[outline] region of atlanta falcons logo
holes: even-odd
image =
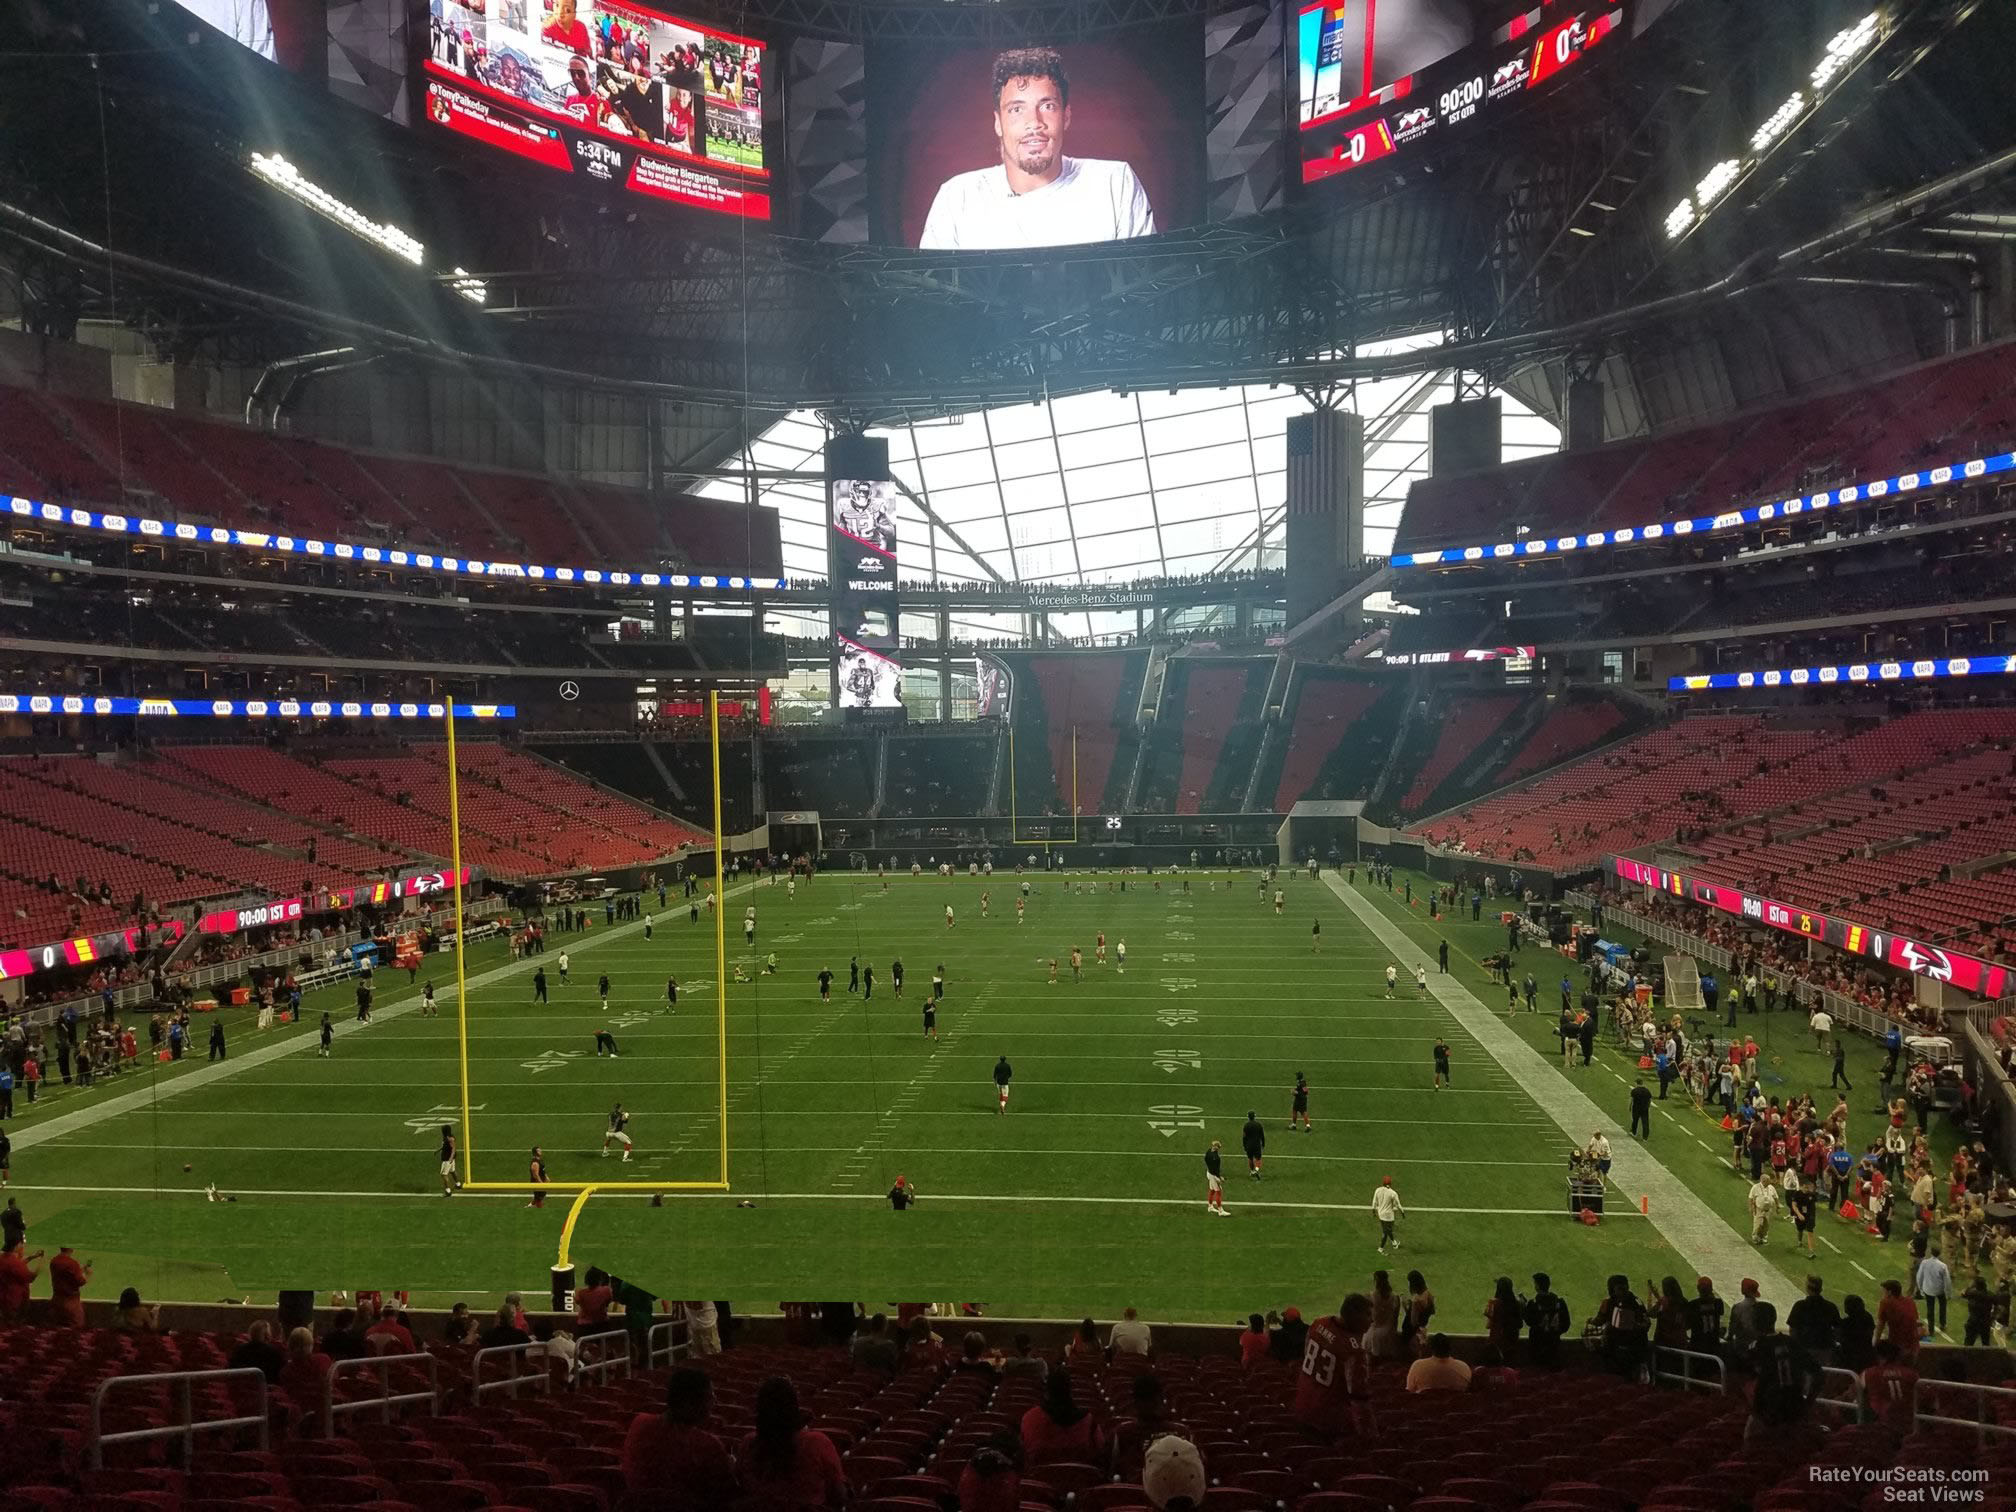
[[[1947,953],[1932,947],[1921,947],[1916,941],[1902,940],[1898,945],[1899,963],[1915,974],[1925,975],[1935,981],[1950,982],[1954,976],[1954,965]]]

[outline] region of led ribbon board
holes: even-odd
[[[467,558],[396,546],[382,547],[218,526],[176,522],[79,508],[15,496],[7,498],[8,514],[41,524],[201,545],[290,554],[309,558],[470,578],[516,580],[563,586],[672,588],[743,592],[786,589],[787,579],[737,575],[668,573],[617,568],[552,566]]]
[[[1799,688],[2016,674],[2016,655],[1994,655],[1977,657],[1925,658],[1793,668],[1695,674],[1671,677],[1667,685],[1670,692],[1745,689]]]
[[[1394,554],[1388,565],[1398,568],[1520,560],[1562,555],[1576,550],[1723,534],[1749,525],[1791,518],[1828,509],[1878,502],[1889,498],[2016,469],[2016,453],[2007,452],[1847,485],[1838,489],[1785,498],[1709,516],[1554,537],[1536,537],[1516,542],[1472,545]]]
[[[1780,902],[1622,856],[1612,857],[1612,870],[1619,879],[1775,929],[1815,939],[1853,955],[1871,958],[1991,1000],[2009,992],[2010,968],[1795,905]]]
[[[273,699],[173,699],[70,694],[0,694],[0,714],[125,715],[140,717],[192,717],[442,719],[446,711],[444,704],[388,701]],[[490,721],[516,719],[515,704],[454,704],[454,717]]]
[[[0,981],[19,979],[66,966],[93,964],[124,953],[130,955],[142,949],[181,941],[187,929],[181,920],[173,919],[118,931],[48,943],[25,950],[0,950]]]

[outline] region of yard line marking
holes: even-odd
[[[281,1109],[189,1109],[167,1108],[134,1110],[151,1114],[201,1117],[274,1119],[294,1116],[302,1110],[297,1106]],[[1436,1119],[1437,1126],[1461,1126],[1503,1129],[1510,1127],[1552,1130],[1549,1119],[1495,1119],[1472,1120]],[[874,1109],[767,1110],[765,1118],[878,1118]],[[1138,1122],[1138,1113],[1060,1112],[1056,1113],[1015,1110],[1008,1117],[1032,1119],[1118,1119]],[[929,1118],[997,1118],[994,1110],[926,1109],[912,1115]],[[316,1110],[316,1118],[355,1118],[397,1121],[395,1115],[382,1112],[347,1110]],[[494,1112],[486,1111],[486,1119],[553,1119],[553,1111]],[[1392,1126],[1391,1118],[1356,1118],[1327,1116],[1326,1124]],[[699,1117],[675,1109],[651,1117]],[[703,1110],[709,1121],[717,1117],[717,1110]],[[1141,1083],[1142,1088],[1167,1084]],[[731,1094],[731,1111],[738,1105]]]
[[[920,1205],[938,1203],[1124,1206],[1190,1208],[1197,1205],[1196,1198],[929,1193],[920,1199]],[[280,1189],[233,1187],[227,1195],[241,1199],[263,1197],[314,1199],[410,1199],[440,1202],[440,1191],[391,1191]],[[203,1197],[206,1188],[98,1187],[14,1184],[10,1190],[29,1192]],[[1537,1216],[1559,1221],[1565,1214],[1561,1207],[1516,1208],[1428,1207],[1409,1204],[1408,1214],[1475,1216]],[[1298,1211],[1355,1213],[1370,1218],[1369,1205],[1362,1203],[1321,1203],[1262,1200],[1227,1205],[1233,1207]],[[884,1203],[886,1193],[803,1192],[758,1194],[768,1201],[826,1201]],[[667,1192],[667,1200],[742,1200],[747,1193],[733,1192]],[[523,1193],[460,1192],[457,1200],[497,1200],[522,1204]],[[599,1194],[599,1200],[651,1200],[648,1193],[611,1191]],[[1621,1209],[1605,1218],[1640,1219],[1638,1212]]]
[[[297,1080],[259,1085],[262,1091],[281,1085],[291,1092],[326,1088],[368,1087],[376,1091],[410,1088],[422,1091],[439,1090],[433,1081],[389,1082],[380,1077],[322,1080],[307,1086]],[[540,1081],[471,1079],[470,1088],[507,1088],[519,1093],[543,1090],[566,1092],[582,1090],[580,1084],[557,1080]],[[1389,1084],[1344,1083],[1324,1079],[1322,1091],[1379,1092],[1433,1094],[1432,1086]],[[1278,1080],[1253,1083],[1184,1081],[1187,1090],[1260,1091],[1279,1093],[1286,1090]],[[643,1079],[625,1076],[625,1087],[715,1087],[716,1079]],[[1073,1088],[1134,1088],[1167,1086],[1167,1082],[1146,1080],[1088,1081],[1074,1079],[1068,1085]],[[1478,1087],[1460,1084],[1443,1089],[1475,1096],[1524,1096],[1516,1087]],[[823,1075],[799,1081],[766,1076],[766,1085],[799,1087],[830,1084],[831,1078]],[[1321,1065],[1326,1063],[1304,1060],[1297,1065]],[[1034,1056],[1033,1061],[1054,1057]]]
[[[1273,1157],[1283,1161],[1379,1165],[1436,1165],[1562,1169],[1561,1160],[1473,1160],[1385,1155],[1323,1155],[1298,1152],[1287,1156],[1276,1150]],[[1027,1156],[1050,1155],[1081,1157],[1167,1159],[1172,1152],[1165,1149],[1097,1150],[1038,1147],[956,1147],[936,1145],[927,1153],[934,1155],[985,1156]],[[262,1142],[252,1146],[207,1143],[201,1153],[251,1154],[268,1151],[298,1153],[410,1155],[423,1149],[419,1142],[384,1146],[283,1146]],[[784,1146],[772,1144],[763,1147],[771,1154],[863,1154],[870,1146]],[[71,1142],[64,1149],[125,1150],[157,1150],[159,1145]],[[1178,1159],[1194,1158],[1182,1151],[1177,1151]]]

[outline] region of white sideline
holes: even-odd
[[[1771,1260],[1743,1239],[1719,1214],[1651,1155],[1648,1150],[1451,975],[1431,974],[1428,981],[1438,1001],[1561,1129],[1570,1147],[1583,1146],[1592,1130],[1600,1129],[1611,1138],[1613,1150],[1612,1191],[1619,1194],[1642,1194],[1649,1199],[1649,1217],[1655,1228],[1698,1274],[1715,1278],[1718,1286],[1730,1287],[1738,1277],[1758,1278],[1761,1295],[1784,1315],[1794,1300],[1803,1295]],[[1396,962],[1421,959],[1425,949],[1328,871],[1322,879],[1367,930],[1386,945]]]

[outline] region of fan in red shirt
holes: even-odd
[[[1098,1419],[1073,1400],[1071,1370],[1061,1367],[1050,1372],[1045,1378],[1043,1400],[1024,1414],[1020,1426],[1024,1455],[1030,1465],[1059,1462],[1098,1464],[1103,1456],[1105,1435]]]
[[[42,1257],[43,1251],[25,1253],[25,1243],[18,1242],[0,1255],[0,1319],[18,1319],[27,1309],[32,1281],[41,1273],[28,1262]]]
[[[1368,1297],[1355,1293],[1347,1296],[1335,1317],[1320,1319],[1311,1325],[1306,1338],[1294,1404],[1295,1416],[1305,1429],[1325,1439],[1371,1436],[1372,1426],[1368,1402],[1369,1359],[1362,1346],[1362,1336],[1371,1323],[1372,1307]]]
[[[587,27],[576,17],[576,0],[556,0],[552,18],[543,29],[542,36],[548,41],[579,55],[586,56],[590,51],[590,39]]]
[[[81,1295],[92,1269],[91,1264],[76,1259],[70,1246],[60,1246],[58,1256],[49,1263],[52,1302],[51,1309],[53,1320],[60,1325],[78,1328],[86,1326]]]
[[[289,1333],[287,1341],[287,1360],[281,1371],[280,1386],[295,1407],[297,1414],[304,1418],[319,1409],[324,1384],[333,1362],[330,1356],[317,1350],[312,1332],[307,1327],[297,1327]]]
[[[1239,1336],[1242,1369],[1249,1370],[1262,1363],[1268,1358],[1270,1340],[1264,1316],[1256,1313],[1249,1316],[1249,1326]]]
[[[735,1471],[722,1440],[703,1426],[711,1410],[711,1380],[702,1370],[681,1366],[667,1380],[665,1409],[662,1414],[639,1413],[631,1422],[622,1447],[622,1468],[629,1495],[650,1498],[650,1505],[674,1512],[704,1512],[735,1500]]]
[[[613,1291],[607,1274],[598,1268],[590,1268],[585,1275],[586,1285],[576,1291],[574,1299],[577,1325],[597,1328],[606,1323],[613,1298]]]
[[[1864,1399],[1871,1413],[1881,1422],[1907,1432],[1914,1426],[1918,1372],[1911,1366],[1901,1363],[1898,1347],[1887,1339],[1875,1346],[1876,1362],[1861,1373],[1861,1385]]]
[[[806,1427],[796,1391],[789,1378],[771,1377],[760,1386],[754,1408],[755,1430],[743,1444],[740,1458],[745,1492],[759,1501],[778,1501],[796,1508],[840,1507],[846,1499],[847,1481],[838,1450],[825,1434]]]

